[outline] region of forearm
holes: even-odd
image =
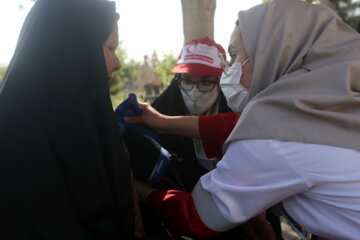
[[[171,134],[184,136],[189,137],[199,137],[199,125],[198,127],[199,117],[197,116],[166,116],[166,117],[158,130],[159,132],[167,134]]]

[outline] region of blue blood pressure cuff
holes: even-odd
[[[173,157],[169,152],[160,145],[159,141],[159,137],[155,131],[142,124],[129,124],[124,121],[124,117],[131,116],[139,116],[143,114],[142,110],[138,104],[137,99],[135,94],[129,94],[129,97],[116,108],[115,113],[119,125],[119,129],[129,153],[130,161],[135,178],[144,181],[149,181],[156,186],[160,182],[166,171]]]

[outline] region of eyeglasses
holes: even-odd
[[[188,91],[193,89],[194,87],[195,84],[200,92],[209,92],[213,90],[217,85],[220,82],[218,81],[203,81],[195,82],[189,79],[181,77],[180,76],[177,80],[178,86],[182,89]]]

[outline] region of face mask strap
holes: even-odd
[[[241,62],[241,66],[243,66],[247,63],[248,63],[250,59],[248,57],[242,64]]]

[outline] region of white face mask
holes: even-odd
[[[222,74],[220,79],[220,83],[221,89],[224,94],[226,98],[228,107],[233,111],[237,113],[241,113],[247,103],[249,99],[248,100],[249,91],[245,87],[240,84],[240,80],[242,73],[242,66],[250,60],[248,59],[241,63],[235,63],[231,66],[227,68],[227,74]]]
[[[203,114],[214,104],[217,99],[219,94],[219,90],[216,86],[212,91],[208,92],[200,92],[195,85],[192,90],[186,90],[180,89],[185,105],[189,112],[193,115],[198,116]]]

